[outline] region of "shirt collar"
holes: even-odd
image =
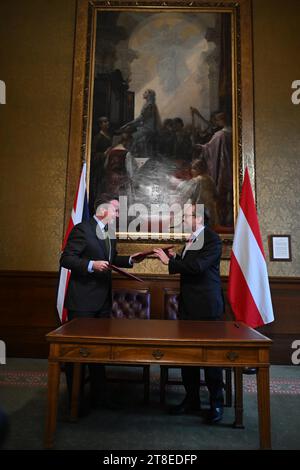
[[[196,231],[192,233],[194,239],[196,239],[204,229],[206,227],[203,225],[199,227]]]
[[[102,231],[103,233],[105,225],[100,219],[99,220],[95,214],[93,217],[96,221],[98,225]]]

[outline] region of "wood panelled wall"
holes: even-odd
[[[47,357],[48,347],[44,339],[44,335],[59,325],[55,304],[56,304],[57,273],[50,273],[2,271],[0,275],[0,338],[6,342],[8,357]],[[259,330],[274,340],[272,348],[271,360],[273,364],[291,364],[291,344],[293,340],[300,339],[300,278],[271,278],[270,281],[276,322]],[[115,289],[139,289],[143,288],[149,289],[151,296],[151,318],[164,318],[164,298],[165,292],[171,290],[176,292],[179,288],[179,280],[177,276],[158,276],[148,275],[143,277],[145,284],[136,283],[118,276],[114,276],[113,285]],[[227,277],[222,279],[225,295],[227,287]],[[226,308],[228,317],[232,316],[228,304]]]

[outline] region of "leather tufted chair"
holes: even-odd
[[[146,320],[150,318],[150,292],[146,289],[136,289],[132,290],[126,289],[113,289],[112,297],[113,301],[112,308],[112,317],[119,319],[137,319]],[[144,403],[149,402],[150,378],[150,365],[143,365],[143,371],[142,378],[125,378],[107,377],[107,380],[113,382],[118,382],[122,380],[133,383],[144,383]],[[127,365],[126,367],[140,367],[138,366],[131,366]]]
[[[165,319],[176,320],[178,317],[178,299],[179,295],[178,291],[173,290],[169,289],[165,289],[164,303],[165,305]],[[175,385],[182,384],[182,380],[173,380],[169,379],[169,366],[161,366],[160,373],[160,401],[162,404],[165,402],[166,388],[167,385]],[[232,372],[230,368],[225,368],[225,382],[224,386],[225,392],[225,406],[232,407]],[[201,379],[200,386],[206,386],[205,381]]]
[[[115,318],[138,319],[150,319],[150,294],[148,290],[114,290],[113,293],[112,316]]]

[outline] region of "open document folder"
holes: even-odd
[[[143,283],[144,281],[140,278],[116,266],[112,264],[109,264],[109,268],[113,271],[114,271],[130,279],[132,279]],[[150,256],[154,254],[154,249],[150,249],[142,252],[137,253],[137,254],[132,256],[132,260],[133,259],[137,261],[141,261]],[[162,249],[167,253],[169,249],[173,248],[173,244],[172,246],[168,246]]]
[[[133,259],[137,261],[141,261],[150,256],[154,254],[154,249],[150,249],[142,252],[137,253],[137,254],[132,256],[132,260]],[[173,245],[165,247],[158,247],[160,248],[167,254],[168,254],[168,250],[173,248]]]
[[[124,276],[131,279],[144,283],[144,281],[138,277],[112,264],[109,264],[109,267],[111,270],[123,275]]]

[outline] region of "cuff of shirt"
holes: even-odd
[[[89,273],[93,273],[94,272],[93,267],[93,261],[90,261],[88,265],[88,271]]]
[[[134,264],[131,256],[130,255],[129,260],[128,262],[130,266],[134,266],[132,265]]]

